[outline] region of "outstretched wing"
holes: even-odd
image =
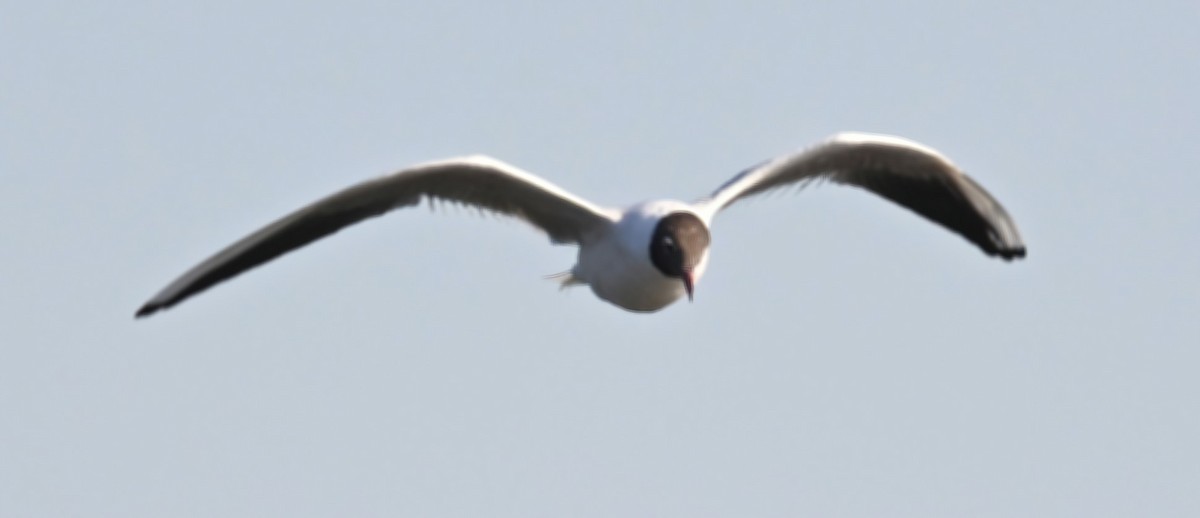
[[[710,218],[722,209],[742,199],[777,188],[820,180],[860,187],[890,200],[962,236],[991,256],[998,256],[1006,260],[1025,257],[1026,250],[1013,221],[997,200],[938,152],[924,145],[899,137],[861,133],[840,133],[802,152],[776,158],[747,169],[727,182],[700,203]]]
[[[137,311],[136,316],[142,317],[171,306],[214,285],[353,224],[395,209],[418,204],[423,197],[452,201],[525,220],[546,232],[553,243],[581,243],[590,233],[610,226],[617,217],[614,212],[589,203],[536,176],[494,159],[482,156],[473,156],[423,164],[358,184],[317,201],[286,216],[234,243],[188,271],[157,294]]]

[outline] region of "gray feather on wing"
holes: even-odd
[[[613,213],[583,200],[540,178],[497,160],[481,156],[473,156],[424,164],[354,185],[302,208],[235,242],[187,272],[156,295],[135,313],[140,317],[171,306],[216,284],[361,221],[384,214],[392,210],[417,204],[424,198],[458,203],[521,219],[546,232],[554,244],[581,243],[590,233],[614,221]]]
[[[1011,218],[999,202],[940,153],[924,145],[898,137],[860,133],[842,133],[834,136],[806,150],[763,162],[742,172],[721,186],[702,202],[712,214],[742,199],[783,187],[823,180],[862,188],[894,202],[960,235],[990,255],[1008,260],[1025,257],[1025,247]]]

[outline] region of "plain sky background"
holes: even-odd
[[[364,516],[1163,517],[1200,515],[1200,10],[1198,2],[473,2],[3,2],[0,18],[0,517]],[[458,210],[401,212],[348,230],[146,320],[133,321],[133,310],[173,278],[223,246],[294,208],[355,182],[424,160],[481,152],[511,162],[600,204],[623,205],[653,197],[700,197],[746,166],[844,130],[891,132],[944,151],[999,198],[1017,220],[1031,253],[1023,263],[992,261],[960,238],[859,190],[826,186],[737,206],[717,219],[710,267],[694,300],[651,315],[628,314],[579,289],[562,293],[542,277],[573,265],[575,248],[552,246],[524,224]]]

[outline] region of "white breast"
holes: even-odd
[[[668,200],[643,203],[627,209],[621,219],[610,232],[581,246],[577,265],[572,270],[573,276],[589,284],[596,295],[602,299],[628,310],[649,312],[660,310],[685,295],[684,285],[680,279],[670,278],[659,272],[650,261],[649,253],[650,241],[659,220],[667,214],[680,211],[693,212],[691,206],[682,202]],[[707,252],[696,269],[696,279],[702,274],[707,262]]]

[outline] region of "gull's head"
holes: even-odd
[[[701,265],[710,243],[710,235],[706,225],[698,216],[690,212],[673,212],[659,219],[652,236],[650,246],[650,257],[655,268],[665,276],[681,279],[689,298],[692,301],[694,286],[701,272]]]

